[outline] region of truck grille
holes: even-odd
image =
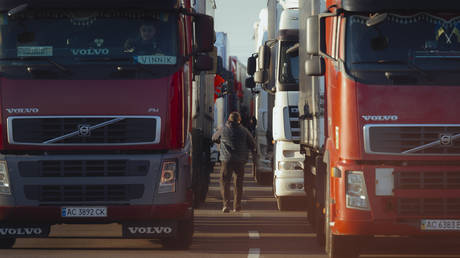
[[[151,144],[158,143],[160,139],[160,131],[161,125],[159,117],[117,117],[113,116],[103,117],[87,116],[89,117],[8,117],[8,140],[10,144],[45,145],[43,146],[56,145],[100,145]]]
[[[365,149],[367,153],[384,154],[411,154],[444,155],[448,154],[456,155],[460,154],[460,138],[458,141],[455,136],[460,134],[460,125],[367,125],[364,127]],[[445,137],[446,141],[442,142],[440,137]]]
[[[395,188],[398,189],[460,189],[460,171],[456,172],[399,172],[395,173]]]
[[[18,164],[20,176],[25,177],[115,177],[138,176],[143,176],[147,175],[149,168],[149,162],[142,160],[63,160],[48,160],[46,161],[23,161]]]
[[[300,130],[299,115],[299,111],[297,106],[289,106],[289,117],[291,132],[291,134],[294,140],[300,140]]]
[[[141,198],[144,191],[144,185],[140,184],[130,184],[126,185],[25,185],[24,188],[26,199],[38,201],[42,204],[58,202],[85,202],[98,201],[102,202],[119,201],[129,201],[133,199]]]
[[[409,216],[458,216],[460,213],[460,199],[458,198],[445,199],[423,198],[418,199],[406,198],[401,198],[397,200],[398,215]]]

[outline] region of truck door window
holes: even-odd
[[[281,47],[280,56],[279,79],[281,83],[298,83],[299,79],[299,74],[298,55],[298,51],[294,51],[288,52],[289,49],[294,46],[296,42],[292,41],[281,41]]]

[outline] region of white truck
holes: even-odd
[[[272,115],[274,103],[274,96],[265,91],[262,84],[256,84],[253,90],[254,114],[257,121],[255,132],[255,137],[257,148],[257,157],[255,160],[253,167],[253,175],[256,181],[260,184],[266,184],[272,179],[273,173],[273,154],[272,131]],[[269,13],[276,13],[270,8],[263,8],[259,14],[259,21],[256,22],[254,26],[254,31],[255,47],[256,51],[267,41],[268,37]],[[257,53],[248,59],[248,74],[253,75],[256,68],[256,61]],[[252,84],[246,83],[247,87]],[[249,80],[253,80],[252,76]]]
[[[276,5],[275,35],[273,39],[266,41],[259,54],[256,82],[274,86],[268,86],[264,88],[275,94],[275,104],[273,108],[273,121],[272,134],[274,143],[273,170],[273,190],[279,210],[285,210],[299,207],[305,197],[303,169],[303,162],[304,158],[300,151],[299,141],[300,137],[298,102],[299,98],[298,39],[299,17],[298,0],[279,0]]]

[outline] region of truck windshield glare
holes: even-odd
[[[177,15],[172,13],[144,10],[116,10],[55,9],[51,10],[45,9],[41,10],[28,10],[9,17],[6,13],[0,14],[0,31],[2,40],[0,44],[0,65],[4,76],[21,74],[24,69],[18,69],[37,62],[32,58],[48,58],[72,70],[77,65],[85,66],[89,64],[82,60],[89,59],[99,60],[98,64],[114,64],[114,60],[123,60],[122,64],[145,65],[161,65],[174,66],[177,62]]]
[[[395,14],[389,14],[385,20],[372,27],[367,26],[368,17],[360,16],[351,16],[347,18],[346,57],[347,68],[357,80],[370,83],[389,84],[397,83],[385,72],[405,72],[407,81],[417,84],[458,84],[458,71],[460,67],[460,17],[453,17],[448,20],[425,13],[421,13],[411,16],[403,16]],[[425,76],[419,76],[422,70]],[[386,60],[398,60],[398,62]]]

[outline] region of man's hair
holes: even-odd
[[[241,121],[241,117],[239,113],[237,112],[232,112],[229,114],[228,121],[233,122],[239,122]]]

